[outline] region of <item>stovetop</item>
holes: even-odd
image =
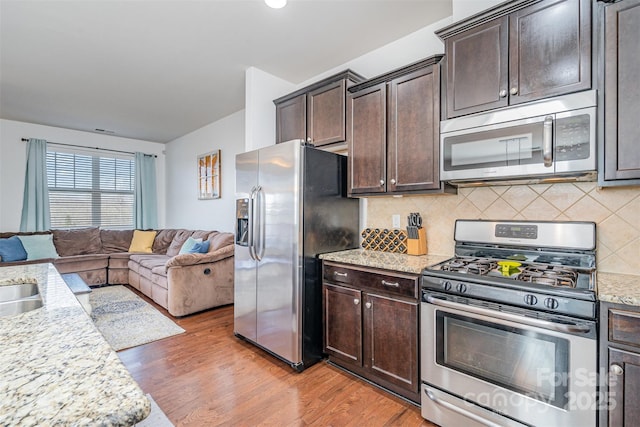
[[[594,285],[592,277],[594,269],[586,267],[576,267],[578,260],[573,260],[569,265],[565,263],[535,262],[516,261],[512,258],[488,258],[471,256],[467,257],[457,256],[426,269],[425,272],[456,273],[460,275],[466,275],[465,279],[472,280],[476,277],[481,277],[487,280],[499,279],[500,283],[507,283],[511,282],[523,285],[529,284],[553,287],[561,287],[567,289],[575,289],[594,290]],[[506,270],[499,264],[504,263],[512,263],[512,267]]]
[[[595,223],[484,221],[457,220],[456,225],[456,240],[455,257],[424,269],[422,282],[424,289],[530,308],[592,318],[595,314]]]

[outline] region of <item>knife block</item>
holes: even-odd
[[[407,255],[427,255],[427,249],[426,232],[425,228],[418,228],[418,239],[407,239]]]

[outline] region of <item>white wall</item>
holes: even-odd
[[[170,142],[166,145],[167,167],[167,189],[166,228],[179,228],[213,230],[233,232],[235,205],[235,155],[244,151],[245,139],[245,111],[240,111]],[[216,149],[221,149],[221,199],[199,200],[197,193],[197,173],[196,160],[198,155],[209,152]]]
[[[153,142],[92,133],[15,121],[0,119],[0,231],[18,231],[20,224],[26,161],[26,143],[20,139],[25,138],[36,138],[58,143],[62,143],[94,148],[103,148],[133,152],[138,151],[157,155],[158,222],[160,227],[164,227],[165,217],[165,159],[163,154],[164,144]]]
[[[505,1],[506,0],[453,0],[453,21],[451,22],[456,22],[477,13],[485,10],[496,5]]]
[[[249,151],[271,145],[275,144],[276,133],[275,124],[275,107],[273,100],[285,93],[289,93],[295,90],[295,85],[287,81],[267,73],[255,67],[250,67],[245,74],[245,151]]]

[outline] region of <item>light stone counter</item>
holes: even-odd
[[[326,261],[332,261],[361,266],[385,269],[402,272],[420,274],[425,267],[432,265],[450,258],[449,256],[426,255],[419,256],[361,249],[350,250],[328,253],[320,255],[319,258]]]
[[[150,402],[126,369],[116,354],[104,339],[80,304],[51,264],[33,264],[24,266],[0,267],[0,286],[9,284],[17,278],[36,278],[44,304],[43,307],[26,313],[0,318],[0,426],[58,426],[62,425],[85,426],[130,426],[147,417],[150,412]]]
[[[611,273],[597,273],[597,287],[598,299],[602,301],[621,304],[640,306],[640,276],[634,275],[617,274]]]

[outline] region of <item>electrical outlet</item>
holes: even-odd
[[[393,215],[392,216],[392,227],[395,228],[400,228],[400,216],[399,214],[395,214]]]

